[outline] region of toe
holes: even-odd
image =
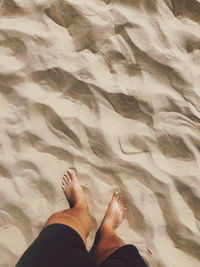
[[[66,186],[62,184],[62,188],[64,192],[66,190]]]
[[[123,216],[125,217],[126,216],[127,208],[124,204],[123,206]]]
[[[67,184],[64,179],[63,177],[62,184],[63,186],[67,186]]]
[[[77,179],[75,169],[70,168],[68,171],[68,175],[72,178],[70,179]]]
[[[116,189],[113,194],[113,198],[114,198],[118,199],[119,197],[119,193]]]
[[[67,183],[65,181],[63,177],[62,182],[62,184],[61,185],[64,190],[67,186]]]
[[[121,193],[119,196],[119,201],[122,202],[123,202],[123,195]]]
[[[64,175],[64,177],[69,177],[69,173],[67,171]]]
[[[125,206],[124,211],[125,216],[127,212],[127,208]]]
[[[63,182],[62,180],[63,184],[67,186],[68,182],[68,178],[67,177],[63,177]]]
[[[120,203],[120,207],[122,212],[126,211],[124,209],[124,203]]]
[[[67,184],[71,181],[71,178],[69,174],[67,173],[68,174],[64,175],[64,179]]]

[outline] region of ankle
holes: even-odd
[[[81,201],[77,201],[74,205],[72,209],[79,209],[85,211],[89,212],[88,211],[89,209],[88,210],[88,206],[86,202]]]
[[[111,236],[109,235],[114,235],[115,233],[114,229],[112,229],[114,228],[109,225],[104,225],[103,223],[100,227],[100,234],[103,235],[105,234]]]

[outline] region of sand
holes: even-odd
[[[118,189],[123,193],[128,209],[127,218],[116,231],[125,242],[135,244],[150,267],[200,267],[200,70],[200,0],[86,0],[33,0],[29,1],[11,0],[2,0],[0,4],[0,193],[0,267],[14,266],[21,255],[37,236],[48,217],[54,212],[62,210],[68,206],[61,188],[61,177],[70,166],[75,168],[92,207],[92,230],[88,240],[88,249],[90,248],[96,231],[101,221],[114,189]]]

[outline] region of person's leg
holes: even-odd
[[[54,214],[48,219],[44,226],[45,227],[52,224],[57,223],[63,224],[69,226],[79,233],[78,234],[82,237],[82,238],[86,246],[86,240],[91,228],[91,220],[89,214],[89,210],[87,201],[85,196],[81,188],[81,186],[77,177],[74,169],[70,169],[66,174],[65,172],[62,182],[62,187],[70,206],[70,208]]]
[[[16,267],[53,267],[57,266],[61,267],[68,266],[73,266],[98,267],[95,261],[88,252],[86,246],[86,240],[90,230],[91,221],[89,215],[89,210],[86,198],[82,190],[74,169],[64,175],[62,182],[62,187],[70,206],[70,209],[55,213],[49,218],[38,236],[23,254],[17,263]]]
[[[115,192],[112,197],[112,199],[109,205],[103,220],[100,227],[100,239],[95,249],[94,256],[95,254],[95,259],[98,265],[99,265],[110,255],[119,248],[125,245],[125,242],[120,238],[119,238],[115,232],[115,230],[125,217],[127,208],[125,207],[122,196],[117,192]]]

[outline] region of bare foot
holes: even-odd
[[[62,181],[62,188],[66,197],[66,198],[69,203],[70,208],[72,208],[76,205],[77,206],[83,207],[83,208],[88,206],[87,203],[87,201],[85,195],[82,190],[80,183],[76,175],[76,173],[74,169],[69,169],[64,175]]]
[[[109,230],[114,231],[122,222],[126,215],[126,212],[127,208],[126,208],[123,200],[123,196],[121,195],[116,191],[115,191],[110,202],[103,220],[100,228],[102,232],[102,230]]]

